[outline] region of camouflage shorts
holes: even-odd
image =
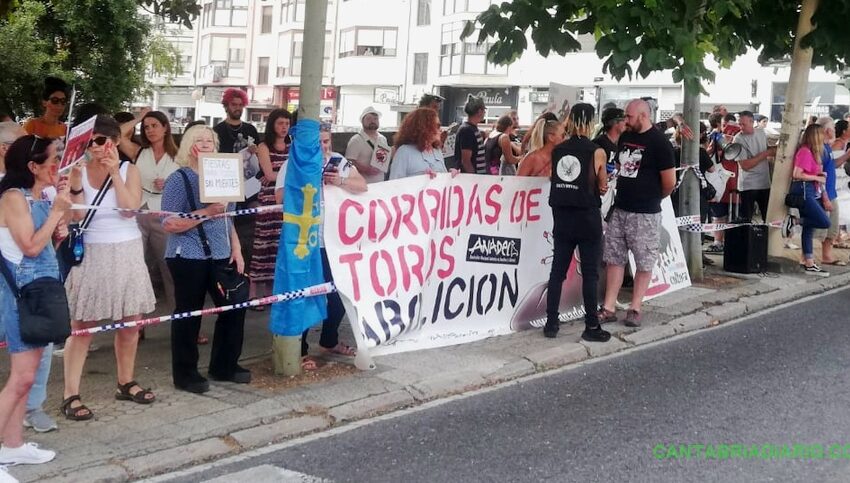
[[[604,247],[603,260],[606,264],[624,266],[628,264],[628,254],[630,250],[634,256],[637,271],[651,272],[659,256],[660,230],[661,213],[648,214],[627,212],[616,207],[606,228]]]

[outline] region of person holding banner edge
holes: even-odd
[[[351,193],[361,193],[368,190],[367,181],[352,162],[338,153],[332,152],[331,124],[322,123],[319,130],[319,138],[324,166],[320,191],[322,218],[324,223],[324,185],[336,186]],[[338,292],[327,293],[327,318],[323,320],[319,344],[325,352],[354,357],[357,354],[355,349],[339,341],[338,328],[345,314],[345,308]],[[321,254],[324,279],[328,282],[334,281],[324,244],[323,227],[319,227],[318,242]],[[317,362],[308,356],[309,346],[307,342],[308,329],[303,332],[301,345],[302,369],[308,371],[317,369]],[[286,173],[289,163],[283,165],[278,173],[275,188],[275,199],[278,204],[283,204]]]
[[[597,315],[598,274],[601,254],[602,233],[601,196],[608,190],[606,167],[607,157],[604,150],[588,139],[593,128],[594,108],[590,104],[578,103],[573,106],[568,117],[567,124],[569,139],[555,147],[551,159],[552,165],[551,186],[549,202],[553,215],[554,252],[551,271],[547,289],[547,319],[544,329],[544,335],[549,338],[555,338],[559,330],[559,309],[562,285],[565,279],[576,248],[580,251],[583,299],[585,310],[585,328],[581,339],[592,342],[607,342],[611,334],[601,328]]]

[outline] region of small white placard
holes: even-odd
[[[204,153],[199,155],[200,198],[202,203],[228,202],[240,202],[245,200],[244,189],[243,159],[239,153]]]

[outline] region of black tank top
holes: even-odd
[[[551,187],[549,203],[551,207],[569,207],[584,208],[601,207],[601,202],[596,181],[596,175],[594,167],[594,152],[600,148],[586,137],[574,136],[555,148],[552,155],[552,166]]]

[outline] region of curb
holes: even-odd
[[[488,374],[466,370],[425,379],[401,388],[388,387],[382,392],[343,402],[335,406],[298,413],[282,408],[277,420],[270,414],[262,420],[273,422],[243,421],[249,426],[232,430],[228,435],[213,437],[134,457],[99,462],[97,466],[64,471],[60,474],[46,475],[38,480],[59,483],[74,481],[115,482],[153,476],[203,462],[327,429],[333,426],[386,413],[441,398],[535,374],[545,372],[688,333],[712,327],[801,298],[822,293],[850,283],[850,272],[813,282],[795,284],[767,292],[759,292],[724,303],[703,301],[703,308],[661,324],[634,331],[621,331],[614,334],[610,341],[603,344],[572,342],[526,354],[510,361]]]

